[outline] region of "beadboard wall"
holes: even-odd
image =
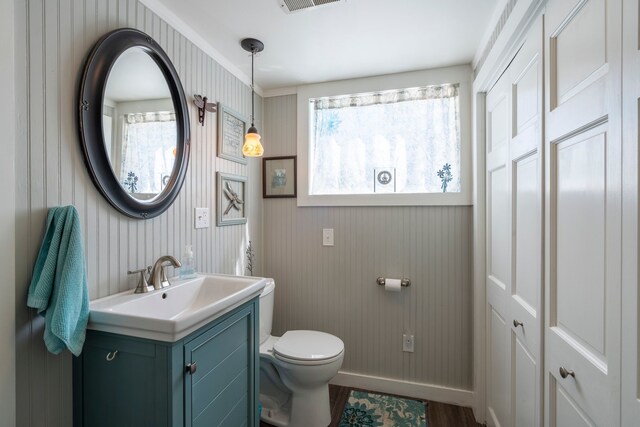
[[[29,0],[16,2],[17,110],[16,185],[16,270],[17,426],[72,426],[71,358],[68,351],[56,357],[47,352],[42,341],[44,321],[26,306],[26,297],[33,266],[41,243],[48,207],[71,204],[78,208],[83,228],[90,298],[94,299],[135,287],[135,278],[127,276],[127,270],[144,267],[163,254],[181,255],[185,244],[193,244],[198,270],[206,272],[245,273],[245,246],[250,238],[258,251],[256,274],[261,273],[262,201],[260,184],[260,160],[250,160],[247,166],[216,157],[216,115],[207,113],[205,128],[198,124],[196,110],[190,100],[193,94],[205,95],[249,116],[251,107],[251,92],[249,88],[137,0]],[[167,212],[151,220],[134,220],[124,216],[111,207],[96,190],[83,163],[76,122],[76,93],[86,54],[101,35],[120,27],[132,27],[147,32],[162,46],[174,63],[189,100],[192,148],[188,174],[180,195]],[[215,227],[215,171],[249,176],[249,220],[246,226]],[[208,229],[194,230],[194,207],[209,207],[212,225]],[[261,128],[262,100],[256,97],[257,125]]]
[[[0,64],[0,91],[3,95],[4,102],[0,104],[0,126],[4,140],[2,146],[3,152],[0,158],[0,169],[3,173],[0,182],[0,193],[3,199],[0,205],[0,276],[0,292],[2,296],[0,302],[0,426],[15,426],[15,413],[16,403],[15,388],[16,384],[15,363],[16,359],[15,348],[15,202],[15,113],[14,102],[16,94],[14,84],[15,77],[14,50],[15,39],[14,22],[14,1],[0,2]]]
[[[296,199],[264,199],[264,273],[276,280],[274,335],[293,329],[313,329],[329,332],[343,339],[346,349],[342,372],[464,390],[472,389],[472,208],[467,206],[401,207],[296,207]],[[294,155],[296,151],[296,95],[269,97],[264,100],[264,134],[266,156]],[[374,282],[377,276],[411,278],[412,286],[399,293],[386,292]],[[402,332],[415,333],[415,353],[402,353]],[[335,232],[335,247],[322,247],[322,228],[333,228]],[[419,389],[400,384],[397,392]]]

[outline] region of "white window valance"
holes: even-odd
[[[434,99],[440,99],[457,97],[459,90],[459,84],[446,84],[421,87],[392,90],[368,93],[316,98],[311,100],[316,110],[366,106],[397,103],[401,102]]]

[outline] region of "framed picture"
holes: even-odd
[[[242,148],[244,141],[244,137],[247,130],[247,119],[242,115],[230,109],[221,103],[218,103],[217,113],[218,125],[218,132],[217,145],[218,157],[223,158],[247,165],[247,161],[242,152]]]
[[[263,198],[295,198],[297,194],[296,173],[297,156],[283,156],[277,157],[263,158]]]
[[[217,172],[217,206],[216,210],[217,226],[223,226],[239,224],[243,224],[247,222],[247,177]]]

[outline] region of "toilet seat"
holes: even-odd
[[[288,363],[313,365],[330,363],[341,357],[344,351],[344,344],[342,340],[330,334],[317,331],[300,330],[296,331],[288,331],[273,344],[273,353],[276,358]]]

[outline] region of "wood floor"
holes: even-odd
[[[427,408],[428,427],[478,427],[482,425],[475,422],[471,409],[437,402],[425,401]],[[353,388],[331,385],[329,386],[332,422],[329,427],[337,427],[350,392]],[[261,421],[261,427],[271,427],[270,425]]]

